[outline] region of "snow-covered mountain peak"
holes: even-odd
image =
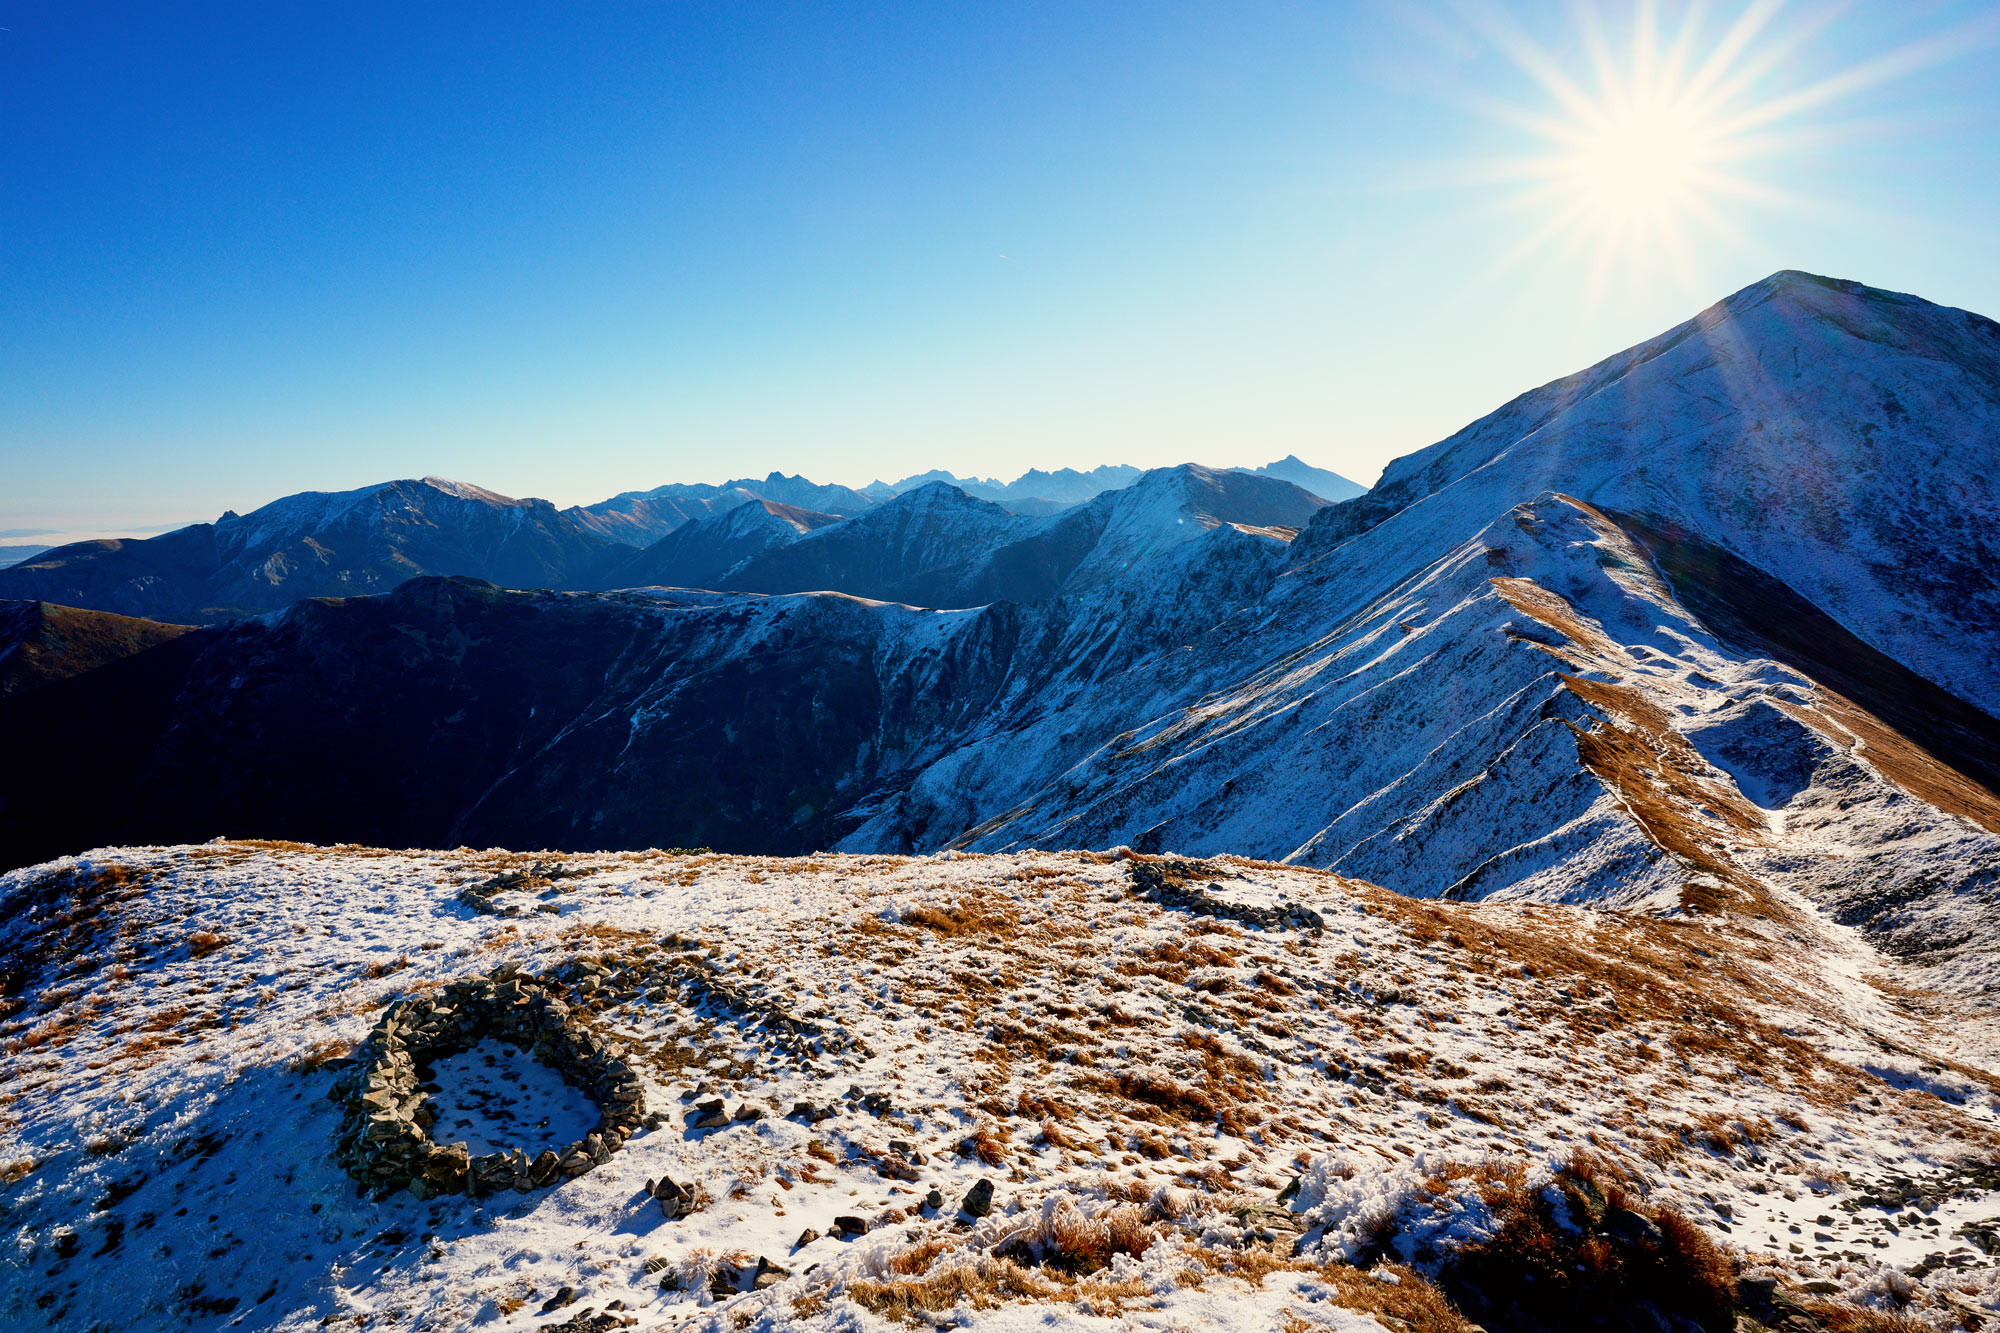
[[[953,483],[940,480],[925,483],[882,503],[876,512],[939,513],[959,512],[1003,516],[1010,519],[1015,517],[997,503],[974,496]]]
[[[1668,519],[1783,581],[1871,644],[1989,711],[2000,711],[2000,324],[1916,298],[1798,273],[1780,273],[1717,304],[1692,320],[1577,374],[1525,394],[1438,444],[1391,465],[1374,491],[1324,512],[1295,549],[1301,562],[1335,553],[1341,580],[1384,587],[1542,490],[1557,490],[1605,507]]]
[[[515,499],[473,484],[436,476],[427,476],[421,479],[421,484],[456,498],[499,506],[512,506],[535,502]]]

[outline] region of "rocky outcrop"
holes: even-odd
[[[420,1199],[448,1193],[487,1194],[510,1188],[524,1193],[584,1174],[608,1160],[642,1124],[646,1113],[642,1083],[621,1052],[577,1022],[567,1004],[506,968],[495,976],[453,983],[433,996],[408,997],[391,1004],[357,1052],[355,1066],[332,1091],[347,1107],[338,1135],[338,1156],[350,1176],[381,1192],[405,1187]],[[491,1037],[524,1047],[590,1098],[601,1112],[598,1128],[560,1151],[545,1150],[532,1159],[521,1149],[472,1156],[464,1143],[437,1144],[428,1133],[436,1115],[423,1088],[429,1064]]]
[[[1131,865],[1133,887],[1136,894],[1167,908],[1183,910],[1207,917],[1230,920],[1265,930],[1305,930],[1317,933],[1324,929],[1324,919],[1314,910],[1284,900],[1271,906],[1233,902],[1210,890],[1220,890],[1221,884],[1212,882],[1207,888],[1186,883],[1188,879],[1212,872],[1204,863],[1174,859],[1158,861],[1134,860]]]

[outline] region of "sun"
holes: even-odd
[[[1610,110],[1600,122],[1586,127],[1562,164],[1561,180],[1595,227],[1621,232],[1681,217],[1718,183],[1712,171],[1718,157],[1716,127],[1695,108],[1662,99]]]
[[[1496,0],[1459,0],[1456,12],[1531,80],[1539,96],[1528,105],[1461,90],[1459,96],[1486,118],[1527,134],[1520,150],[1459,168],[1459,183],[1511,184],[1506,209],[1533,219],[1534,226],[1495,266],[1496,276],[1541,251],[1588,263],[1590,293],[1601,298],[1620,269],[1668,270],[1690,291],[1708,288],[1707,261],[1746,243],[1753,208],[1825,215],[1830,203],[1779,187],[1785,162],[1803,147],[1823,152],[1836,134],[1816,113],[1868,87],[1907,77],[1995,39],[2000,16],[1960,25],[1789,87],[1780,72],[1795,67],[1828,16],[1781,21],[1784,0],[1748,0],[1731,16],[1699,3],[1676,5],[1681,20],[1667,31],[1656,0],[1636,0],[1615,10],[1630,22],[1614,35],[1591,0],[1566,6],[1566,53],[1556,55],[1530,36]],[[1849,117],[1845,132],[1860,133],[1865,124]]]

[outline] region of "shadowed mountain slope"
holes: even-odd
[[[23,693],[75,676],[165,642],[185,632],[188,627],[31,601],[0,603],[0,698]]]

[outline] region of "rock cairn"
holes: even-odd
[[[1324,917],[1309,908],[1285,900],[1271,907],[1232,902],[1208,890],[1222,888],[1219,882],[1204,887],[1187,884],[1187,878],[1212,873],[1211,868],[1198,862],[1174,860],[1158,862],[1136,861],[1130,862],[1134,889],[1139,895],[1168,908],[1184,910],[1214,918],[1231,920],[1265,930],[1306,930],[1317,932],[1324,930]]]
[[[554,887],[556,881],[577,877],[581,873],[559,864],[536,861],[524,870],[519,868],[504,870],[483,881],[466,885],[459,890],[457,897],[462,904],[478,914],[510,918],[523,916],[527,913],[520,905],[495,903],[495,895],[504,891]],[[542,903],[535,906],[535,911],[554,912],[560,910],[552,904]]]
[[[579,1009],[599,1013],[639,999],[655,1004],[675,1004],[697,1014],[705,1010],[741,1023],[767,1050],[776,1049],[808,1068],[816,1058],[829,1054],[873,1054],[864,1042],[844,1030],[792,1013],[757,983],[734,978],[701,952],[713,946],[672,933],[659,940],[571,960],[552,970],[546,982]]]
[[[605,1043],[576,1020],[566,1003],[504,967],[496,976],[452,983],[434,995],[408,997],[390,1005],[355,1055],[354,1066],[336,1084],[332,1095],[347,1106],[337,1137],[337,1155],[350,1176],[378,1191],[406,1188],[420,1199],[448,1193],[482,1195],[506,1189],[526,1192],[583,1174],[608,1161],[647,1117],[643,1086],[621,1050]],[[522,1148],[473,1156],[464,1142],[441,1146],[429,1136],[436,1112],[422,1085],[428,1081],[430,1064],[491,1037],[523,1047],[591,1099],[601,1111],[597,1129],[559,1151],[546,1149],[531,1159]]]

